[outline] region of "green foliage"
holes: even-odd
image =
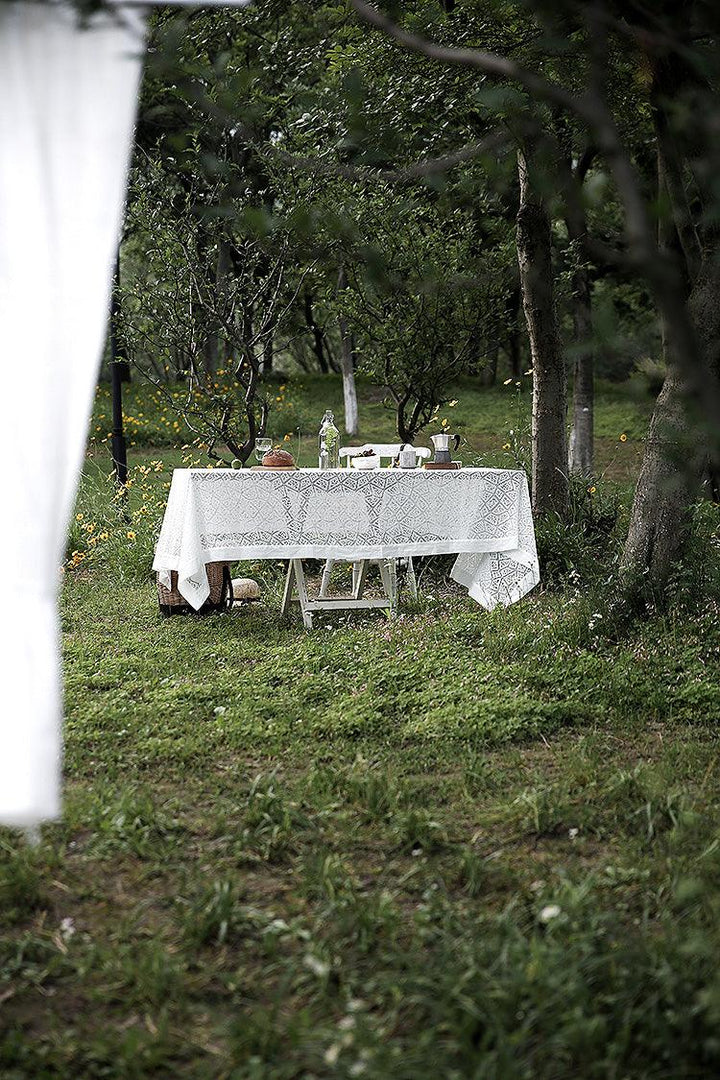
[[[536,521],[536,536],[539,559],[543,568],[543,578],[548,586],[576,583],[593,584],[614,573],[623,537],[617,525],[624,523],[623,506],[623,493],[609,481],[588,482],[582,478],[572,478],[570,488],[570,506],[568,518],[564,520],[554,513],[544,515]]]
[[[717,685],[706,675],[719,648],[717,608],[605,629],[591,598],[550,591],[488,616],[457,595],[389,624],[370,615],[306,634],[297,620],[283,624],[269,606],[220,617],[159,621],[150,582],[109,592],[75,572],[63,584],[67,798],[64,822],[47,828],[37,849],[6,832],[0,844],[0,994],[3,1006],[0,1064],[8,1077],[173,1075],[212,1080],[219,1074],[287,1078],[298,1075],[469,1076],[482,1059],[487,1076],[659,1078],[671,1063],[683,1075],[712,1074],[718,1066],[717,905],[720,822],[712,719],[720,708]]]

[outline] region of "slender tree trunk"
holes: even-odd
[[[485,362],[480,374],[480,384],[486,387],[491,387],[495,385],[497,377],[499,346],[497,337],[494,337],[492,341],[488,344],[486,351]]]
[[[359,427],[357,399],[355,381],[354,344],[353,337],[349,330],[345,317],[341,315],[339,319],[339,325],[341,340],[341,355],[340,359],[343,384],[344,408],[344,423],[346,435],[357,436]],[[341,267],[338,278],[338,292],[348,287],[344,268]]]
[[[567,390],[564,363],[554,301],[551,250],[551,223],[545,204],[532,190],[525,154],[521,151],[518,156],[520,187],[520,204],[517,217],[517,249],[524,311],[528,330],[534,374],[532,424],[532,496],[534,513],[555,511],[564,517],[568,512],[569,496],[566,426]]]
[[[522,303],[522,291],[519,281],[509,295],[506,306],[506,316],[508,325],[507,342],[507,352],[511,377],[516,381],[520,380],[522,376],[522,366],[521,335],[519,319]]]
[[[575,353],[571,428],[568,464],[570,475],[591,476],[594,470],[594,350],[592,340],[592,320],[590,283],[585,253],[586,224],[584,220],[574,220],[572,213],[567,214],[567,224],[570,237],[578,246],[577,256],[578,262],[573,274],[573,326]]]
[[[203,367],[207,376],[214,376],[220,364],[224,359],[225,350],[220,323],[214,319],[207,332],[202,345]],[[230,242],[226,237],[219,237],[217,245],[217,255],[215,271],[215,291],[218,296],[222,296],[226,289],[226,283],[232,269]]]
[[[271,329],[264,338],[262,347],[263,355],[261,371],[263,375],[271,374],[273,370],[274,342],[274,335]]]
[[[324,334],[322,328],[317,322],[314,315],[313,306],[313,299],[310,291],[305,291],[303,300],[304,313],[306,324],[311,332],[312,338],[312,349],[318,364],[320,371],[324,374],[329,374],[329,367],[325,352]]]

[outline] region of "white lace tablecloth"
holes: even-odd
[[[467,588],[470,596],[487,609],[516,602],[540,581],[527,481],[522,471],[466,468],[459,471],[339,470],[302,469],[290,472],[212,469],[175,469],[153,566],[169,588],[171,570],[178,571],[178,589],[196,610],[210,594],[204,565],[210,561],[306,558],[348,560],[459,553],[450,576]]]

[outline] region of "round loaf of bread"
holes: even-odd
[[[262,466],[271,468],[275,467],[290,468],[294,466],[295,462],[292,454],[287,451],[280,449],[273,449],[264,455],[262,461]]]

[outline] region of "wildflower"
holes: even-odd
[[[284,436],[284,441],[287,442],[291,440],[292,436],[290,433],[289,433]]]
[[[556,904],[550,904],[543,907],[539,914],[539,921],[546,924],[558,917],[561,913],[561,908]]]
[[[511,449],[511,445],[508,441],[508,443],[503,444],[503,450],[509,450]]]
[[[136,532],[132,530],[128,530],[127,533],[127,539],[134,541],[136,540]]]
[[[458,403],[458,399],[454,399],[449,402],[448,403],[448,407],[453,407],[457,405]]]
[[[448,421],[447,418],[444,418],[441,422],[441,424],[443,427],[448,425]]]
[[[64,941],[68,941],[76,932],[74,921],[71,917],[66,917],[61,920],[60,927],[60,934]]]
[[[330,969],[330,965],[312,954],[307,954],[304,958],[304,966],[319,978],[323,978],[329,974]]]
[[[588,487],[588,491],[591,495],[596,493],[596,488],[594,485],[589,488]]]
[[[337,1063],[342,1047],[337,1043],[332,1043],[326,1050],[324,1056],[325,1063],[333,1067]]]
[[[84,513],[77,513],[75,516],[75,520],[79,522],[83,521],[84,517]]]
[[[509,385],[514,381],[512,377],[507,379],[502,383],[506,386]]]
[[[619,437],[620,441],[622,442],[626,442],[627,440],[627,435],[626,433],[622,433]]]

